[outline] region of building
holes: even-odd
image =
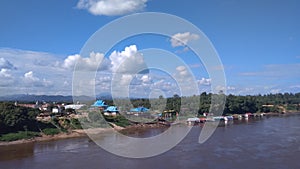
[[[143,107],[138,107],[136,108],[130,109],[130,112],[138,113],[142,113],[150,111],[148,110],[150,109]]]
[[[98,100],[92,105],[90,106],[95,107],[96,107],[100,109],[100,110],[104,110],[109,106],[107,105],[106,104],[103,100]]]
[[[142,114],[148,113],[149,111],[149,109],[144,107],[136,107],[138,108],[134,108],[130,109],[130,111],[126,113],[128,114],[132,114],[138,116]]]
[[[109,116],[116,116],[119,112],[119,111],[116,106],[108,106],[104,111],[104,115]]]
[[[65,109],[72,109],[77,110],[83,107],[84,106],[86,105],[84,104],[71,104],[69,105],[65,105]]]

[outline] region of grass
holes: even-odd
[[[39,132],[25,131],[20,131],[16,133],[11,133],[5,134],[0,137],[0,141],[14,141],[24,139],[30,139],[41,135],[40,134]]]
[[[47,135],[52,135],[59,134],[61,131],[57,128],[46,128],[42,130],[43,133]]]
[[[71,127],[74,129],[82,129],[82,127],[80,121],[77,119],[71,119],[71,123],[70,121],[71,125]]]
[[[114,119],[114,123],[119,126],[124,127],[131,125],[130,121],[128,119],[123,116],[120,115],[118,116]]]

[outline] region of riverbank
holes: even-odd
[[[265,113],[264,116],[271,116],[269,117],[275,116],[290,115],[295,115],[300,114],[300,112],[296,111],[286,111],[288,112],[281,113],[273,112]]]
[[[97,134],[108,132],[119,131],[122,133],[130,133],[134,131],[141,130],[145,130],[153,128],[168,128],[166,125],[154,123],[152,124],[136,124],[125,127],[126,128],[122,127],[116,125],[112,123],[113,128],[99,128],[83,129],[79,129],[73,130],[67,133],[61,133],[53,135],[47,135],[43,134],[39,137],[35,137],[30,139],[24,139],[13,141],[6,142],[4,141],[0,141],[0,146],[14,145],[19,144],[23,144],[37,142],[48,141],[52,141],[71,138],[86,137],[90,134],[92,135]],[[264,114],[266,117],[279,116],[286,116],[300,114],[300,112],[296,112],[278,113],[270,113],[272,112]]]
[[[24,139],[13,141],[4,142],[6,141],[0,141],[0,146],[14,145],[19,144],[23,144],[36,142],[51,141],[59,140],[64,139],[74,138],[83,137],[87,137],[88,134],[97,134],[106,132],[110,132],[114,130],[113,128],[95,128],[91,129],[79,129],[73,130],[67,133],[61,133],[53,135],[48,135],[42,134],[41,136],[32,138],[30,139]]]
[[[81,129],[77,129],[70,131],[66,133],[61,133],[53,135],[48,135],[42,134],[41,136],[32,138],[30,139],[24,139],[13,141],[0,141],[0,146],[14,145],[19,144],[23,144],[36,142],[49,141],[53,141],[58,140],[71,138],[86,137],[91,134],[92,135],[108,132],[119,131],[131,129],[146,128],[152,128],[155,126],[151,125],[133,125],[123,128],[125,127],[121,127],[114,124],[111,125],[115,128],[99,128]]]
[[[54,135],[41,135],[40,137],[36,137],[29,139],[23,139],[14,141],[10,141],[8,142],[2,141],[0,142],[0,146],[14,145],[19,144],[23,144],[37,142],[48,141],[52,141],[57,140],[71,138],[84,137],[87,135],[82,133],[76,132],[72,132],[70,133],[61,133]]]

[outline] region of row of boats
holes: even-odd
[[[225,122],[237,119],[247,119],[253,117],[262,117],[266,114],[262,113],[254,113],[256,114],[251,113],[247,113],[245,114],[238,114],[223,116],[208,116],[197,118],[199,117],[188,118],[186,121],[187,123],[191,125],[191,124],[200,123],[210,122],[221,121],[225,121]]]

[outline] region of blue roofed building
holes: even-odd
[[[116,106],[111,106],[107,107],[104,111],[104,115],[109,116],[116,116],[119,112],[119,111]]]
[[[148,116],[149,114],[149,109],[142,106],[143,107],[139,107],[130,109],[129,113],[128,111],[127,114],[131,115],[140,116]]]
[[[103,100],[98,100],[92,105],[90,106],[95,107],[97,107],[104,110],[105,109],[109,106],[108,105],[107,106]]]
[[[141,113],[150,111],[148,110],[150,109],[143,107],[136,107],[138,108],[134,108],[130,109],[130,112],[136,112],[134,113],[140,112]]]

